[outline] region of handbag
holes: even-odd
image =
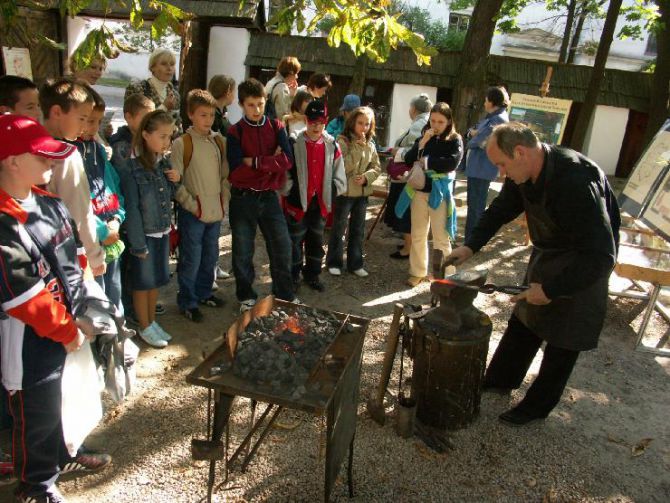
[[[425,172],[426,158],[422,158],[414,162],[412,167],[407,178],[407,184],[411,187],[416,190],[421,190],[425,187],[426,183],[426,176]]]
[[[411,169],[406,163],[402,162],[397,162],[394,160],[390,160],[387,166],[387,172],[392,180],[398,180],[402,179],[403,175]]]

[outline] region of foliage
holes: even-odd
[[[111,59],[116,58],[122,52],[136,52],[136,49],[121,40],[112,29],[103,22],[99,27],[95,28],[88,33],[84,40],[75,50],[72,56],[75,66],[81,68],[89,66],[92,60],[100,58]],[[74,17],[83,10],[91,6],[94,0],[62,0],[58,1],[48,0],[2,0],[0,12],[7,30],[13,24],[19,14],[19,5],[35,8],[58,8],[62,17]],[[146,3],[149,9],[158,12],[150,25],[151,37],[155,40],[162,39],[170,30],[180,34],[182,23],[191,17],[190,15],[168,2],[160,0],[150,0]],[[111,12],[113,6],[130,9],[129,19],[133,28],[140,31],[144,26],[144,9],[140,0],[98,0],[96,7],[100,6],[105,16]],[[40,34],[31,34],[34,41],[45,43],[63,50],[64,46]]]
[[[627,22],[636,24],[627,24],[623,26],[617,35],[621,39],[629,38],[638,39],[643,39],[642,27],[643,28],[649,32],[659,33],[657,32],[667,28],[660,21],[660,16],[657,4],[649,0],[636,0],[634,4],[628,7],[621,8],[621,12]],[[643,27],[638,22],[643,21]]]
[[[268,23],[276,26],[279,33],[285,35],[290,34],[294,26],[299,31],[313,32],[325,18],[332,19],[327,38],[328,44],[333,47],[339,47],[342,42],[348,45],[357,57],[365,55],[372,60],[383,62],[387,60],[392,50],[403,44],[409,46],[414,52],[417,58],[417,65],[430,64],[431,56],[436,55],[436,50],[428,46],[423,36],[407,28],[399,21],[400,13],[393,13],[391,0],[297,0],[293,2],[286,2],[286,6],[275,13]],[[309,6],[313,7],[316,14],[308,25],[303,12]],[[240,0],[242,9],[247,0]]]
[[[156,47],[166,47],[176,53],[180,51],[181,47],[181,39],[168,31],[157,39],[153,38],[152,34],[151,27],[146,24],[138,29],[133,28],[129,23],[120,22],[113,25],[112,30],[115,36],[127,45],[136,49],[150,52]]]

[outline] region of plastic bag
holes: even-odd
[[[70,455],[75,456],[83,441],[97,425],[102,417],[102,405],[100,397],[101,385],[89,342],[86,340],[78,350],[67,354],[62,375],[62,401],[61,410],[64,441]]]

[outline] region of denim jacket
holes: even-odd
[[[171,202],[175,192],[174,184],[168,181],[164,174],[164,170],[170,167],[168,159],[161,157],[152,170],[145,169],[136,158],[132,157],[127,162],[121,172],[122,185],[126,206],[126,217],[125,224],[128,237],[130,254],[141,255],[147,251],[146,238],[147,234],[159,233],[169,231],[171,224]]]

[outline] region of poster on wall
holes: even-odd
[[[511,98],[509,117],[510,121],[519,121],[530,127],[542,142],[553,144],[559,144],[562,138],[572,102],[571,100],[551,98],[515,93]]]
[[[622,209],[635,218],[639,218],[658,190],[663,187],[662,181],[670,167],[670,118],[665,123],[654,137],[635,166],[619,198],[619,202]],[[658,204],[663,205],[662,199]]]
[[[641,219],[644,223],[653,229],[667,240],[670,241],[670,170],[665,170],[666,174],[652,198],[650,203],[645,210]]]
[[[26,48],[19,48],[15,47],[11,48],[7,47],[2,47],[3,57],[6,74],[27,78],[33,80],[29,50]]]

